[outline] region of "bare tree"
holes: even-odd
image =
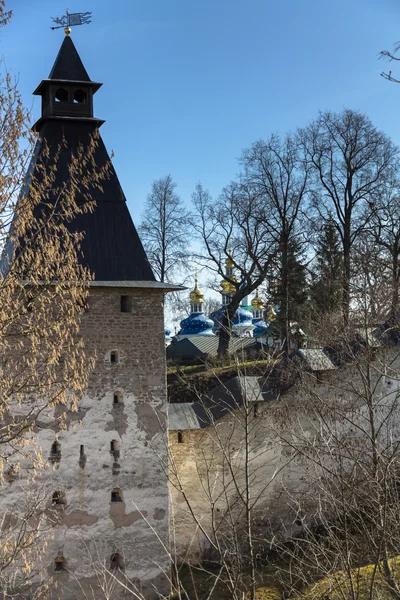
[[[397,149],[388,137],[376,129],[367,117],[358,112],[346,109],[341,113],[320,113],[319,117],[306,128],[299,131],[307,159],[314,175],[313,200],[315,219],[320,226],[321,222],[333,222],[340,238],[343,257],[342,308],[344,323],[348,324],[351,295],[351,270],[352,250],[355,242],[370,224],[371,217],[388,181],[392,178],[398,153]]]
[[[294,243],[298,246],[307,240],[299,235],[302,214],[306,212],[308,196],[309,174],[309,166],[304,159],[303,150],[297,138],[288,134],[282,141],[277,135],[272,135],[267,142],[259,141],[252,145],[250,149],[244,151],[241,162],[244,168],[243,178],[253,191],[260,204],[262,212],[262,218],[277,244],[279,251],[276,258],[275,281],[279,287],[279,302],[280,306],[279,319],[283,349],[287,352],[289,347],[290,325],[292,318],[290,307],[290,298],[294,291],[290,289],[294,282],[290,272],[291,264],[290,260]]]
[[[146,200],[139,231],[150,262],[158,279],[163,282],[169,282],[187,267],[189,242],[190,238],[190,216],[181,199],[175,191],[176,186],[170,174],[153,182],[151,191]]]
[[[276,135],[272,135],[268,141],[258,141],[243,153],[241,161],[243,171],[238,180],[225,188],[216,206],[203,187],[198,186],[194,195],[194,203],[200,218],[198,230],[207,254],[197,257],[211,264],[211,268],[226,280],[231,287],[232,291],[220,332],[219,356],[225,355],[228,347],[233,319],[241,300],[261,285],[267,276],[274,277],[278,272],[282,289],[281,323],[283,346],[288,349],[289,323],[289,266],[288,261],[291,242],[298,232],[300,211],[305,203],[307,195],[308,170],[301,154],[301,149],[296,139],[287,135],[283,141]],[[238,278],[225,276],[224,262],[231,255]]]
[[[288,595],[324,578],[323,588],[319,588],[321,595],[350,598],[354,600],[367,597],[374,598],[377,585],[396,600],[400,597],[398,573],[390,558],[398,553],[400,501],[398,490],[398,477],[400,462],[398,437],[399,433],[398,419],[400,362],[398,348],[385,346],[388,332],[372,333],[367,317],[365,323],[347,339],[337,330],[335,343],[330,339],[331,356],[341,365],[340,373],[333,371],[322,380],[320,374],[300,371],[301,382],[292,398],[296,400],[296,411],[291,410],[289,401],[281,406],[287,420],[286,427],[277,432],[281,439],[298,457],[298,486],[285,486],[284,499],[296,520],[296,526],[276,549],[280,558],[277,569]],[[360,567],[369,564],[367,579],[361,577]],[[329,328],[325,319],[325,333]]]
[[[196,259],[203,265],[207,265],[213,273],[223,278],[225,287],[229,292],[229,302],[226,307],[219,334],[218,356],[223,357],[227,355],[235,313],[242,300],[261,285],[273,267],[273,261],[279,249],[264,219],[264,213],[259,199],[250,186],[243,182],[234,182],[223,190],[218,202],[214,202],[209,193],[199,183],[193,195],[193,202],[199,218],[194,225],[205,251],[195,253]],[[227,274],[225,265],[228,259],[231,273]]]
[[[398,215],[400,210],[400,191],[397,181],[393,185],[389,186],[386,192],[382,197],[373,216],[371,232],[369,237],[372,241],[374,246],[379,249],[379,259],[380,267],[379,272],[387,274],[387,283],[388,290],[391,296],[389,308],[391,316],[394,317],[398,314],[399,308],[400,264],[400,227],[398,219]],[[381,295],[384,288],[381,286]]]

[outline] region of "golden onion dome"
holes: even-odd
[[[267,316],[269,321],[273,321],[276,319],[277,315],[276,311],[274,310],[273,306],[270,306],[268,309],[268,311]]]
[[[221,288],[222,288],[222,292],[227,294],[230,293],[234,293],[236,290],[236,288],[234,284],[228,281],[224,280],[222,280],[220,284]]]
[[[258,290],[256,290],[256,294],[254,298],[251,302],[251,305],[253,309],[262,309],[264,308],[264,304],[262,299],[259,297]]]
[[[225,264],[227,268],[234,268],[235,266],[235,264],[231,255],[226,259]]]
[[[198,284],[197,274],[196,273],[195,280],[195,287],[191,293],[190,294],[190,299],[191,303],[203,303],[204,301],[204,293],[199,289]]]
[[[225,264],[228,269],[232,269],[235,268],[235,265],[232,254],[232,250],[230,247],[228,251],[228,256],[226,260],[225,259]]]

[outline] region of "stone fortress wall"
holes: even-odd
[[[89,356],[95,356],[96,360],[85,395],[80,401],[78,411],[65,414],[66,406],[60,405],[40,418],[36,432],[36,442],[42,449],[48,468],[38,476],[37,485],[49,492],[49,515],[55,514],[59,522],[48,534],[46,548],[40,565],[35,565],[33,584],[53,577],[59,590],[54,589],[54,597],[66,600],[84,597],[84,592],[92,599],[92,588],[104,582],[104,568],[134,582],[146,598],[155,599],[154,585],[161,591],[168,591],[168,584],[162,572],[168,572],[169,560],[160,540],[168,542],[168,487],[165,466],[167,458],[165,355],[164,347],[163,290],[95,287],[90,290],[88,309],[82,317],[81,330]],[[15,496],[25,483],[14,477],[2,499],[2,512],[12,509]],[[115,585],[111,598],[122,597],[123,589]],[[62,504],[52,504],[53,493],[60,494]],[[61,416],[66,417],[64,430],[59,425]],[[57,560],[63,567],[57,572]],[[121,312],[121,301],[126,312]]]
[[[208,556],[209,544],[201,529],[212,535],[216,527],[236,504],[239,490],[244,490],[244,473],[247,450],[251,484],[251,498],[259,497],[254,510],[254,528],[261,536],[271,529],[286,536],[299,531],[300,521],[313,513],[311,504],[309,514],[298,515],[295,508],[297,500],[303,497],[313,500],[313,487],[317,475],[312,463],[301,451],[301,444],[315,443],[316,447],[324,447],[327,428],[358,443],[364,443],[361,429],[366,427],[368,408],[365,401],[365,369],[369,368],[371,379],[370,388],[374,393],[376,423],[387,423],[380,431],[380,442],[384,447],[389,435],[393,439],[400,439],[399,399],[400,395],[400,355],[397,348],[380,348],[371,363],[348,364],[335,370],[303,373],[298,382],[286,393],[275,398],[248,397],[248,410],[241,407],[234,409],[204,428],[191,424],[191,429],[181,430],[169,429],[171,476],[171,527],[174,527],[179,560],[197,561]],[[249,432],[246,446],[245,426]],[[239,528],[243,512],[236,522]],[[322,425],[322,413],[327,422]],[[348,421],[342,417],[347,414]]]

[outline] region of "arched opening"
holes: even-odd
[[[55,491],[52,496],[52,504],[54,505],[61,506],[65,506],[66,502],[66,500],[65,493],[64,493],[61,491]]]
[[[66,571],[67,569],[67,563],[63,555],[59,554],[56,558],[54,562],[54,568],[55,572],[59,572]]]
[[[123,404],[123,396],[121,392],[117,391],[113,393],[113,405],[116,406],[122,404]]]
[[[110,560],[110,570],[112,571],[119,570],[123,571],[124,569],[124,560],[122,554],[119,552],[115,552],[111,555]]]
[[[55,93],[55,102],[68,102],[68,91],[64,88],[59,88]]]
[[[87,101],[87,96],[86,92],[81,89],[79,89],[74,92],[74,103],[86,103]]]
[[[122,491],[120,488],[114,488],[111,493],[111,503],[116,503],[123,502]]]
[[[119,360],[118,352],[114,350],[110,352],[110,361],[112,364],[116,364],[120,361]]]
[[[178,440],[178,444],[184,443],[183,442],[183,433],[182,431],[178,431],[178,435],[177,436]]]

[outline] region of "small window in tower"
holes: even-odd
[[[123,571],[124,569],[124,562],[122,554],[118,552],[116,552],[111,555],[110,560],[110,570],[113,571],[119,570]]]
[[[111,495],[111,503],[118,503],[123,502],[122,494],[122,490],[120,488],[116,488],[112,490]]]
[[[111,351],[110,354],[110,362],[113,364],[115,364],[119,362],[118,359],[118,352],[116,351]]]
[[[63,555],[59,554],[57,556],[55,560],[54,567],[55,572],[59,572],[66,571],[67,569],[67,563]]]
[[[123,396],[121,392],[117,391],[118,392],[114,392],[113,397],[113,405],[115,406],[121,404],[123,404]]]
[[[64,88],[60,88],[56,91],[55,96],[55,102],[68,102],[68,91]]]
[[[55,491],[52,496],[52,504],[54,505],[63,506],[66,504],[66,500],[65,495],[63,492],[59,491]]]
[[[61,445],[56,439],[51,446],[50,455],[50,460],[53,462],[59,462],[61,459]]]
[[[122,295],[121,298],[121,312],[126,313],[131,313],[132,311],[132,297],[127,295]]]
[[[110,453],[114,455],[114,459],[116,460],[120,457],[119,442],[116,440],[112,440],[110,443]]]
[[[183,433],[182,431],[178,431],[177,440],[178,438],[178,444],[179,444],[183,443],[184,439],[183,441]]]
[[[31,312],[33,311],[34,299],[32,295],[28,293],[27,293],[26,297],[25,306],[27,312]]]
[[[74,92],[74,103],[86,103],[87,101],[87,97],[86,92],[85,92],[81,89],[79,89]]]
[[[81,468],[84,468],[86,464],[86,460],[87,460],[84,449],[84,445],[80,445],[80,448],[79,459],[78,463]]]
[[[256,401],[256,403],[254,403],[253,410],[253,414],[254,418],[257,418],[259,415],[259,405]]]

